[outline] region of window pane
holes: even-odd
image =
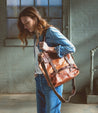
[[[7,16],[10,17],[17,17],[19,13],[19,0],[12,0],[14,1],[10,0],[7,0]]]
[[[48,6],[48,0],[35,0],[35,5],[38,6]]]
[[[42,17],[47,17],[48,15],[48,7],[39,7],[41,6],[37,7],[38,10]]]
[[[52,6],[61,6],[62,4],[62,0],[49,0],[49,5]]]
[[[19,13],[19,8],[14,6],[9,7],[8,5],[7,10],[7,16],[10,17],[17,17]]]
[[[8,36],[9,37],[16,37],[18,34],[17,21],[17,19],[7,19],[7,30],[8,34],[7,32]]]
[[[30,6],[34,5],[34,0],[21,0],[21,5],[24,6]]]
[[[21,10],[22,10],[27,7],[29,6],[33,6],[34,4],[34,0],[21,0]]]
[[[7,6],[19,6],[19,0],[7,0]]]
[[[59,29],[61,32],[62,30],[62,19],[50,19],[49,23],[53,25]]]
[[[56,7],[58,6],[53,7],[55,6],[50,6],[49,9],[49,16],[52,17],[62,17],[62,7]]]

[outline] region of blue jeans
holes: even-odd
[[[51,88],[52,87],[49,87],[45,78],[41,73],[40,75],[39,75],[35,78],[36,82],[36,92],[37,106],[37,113],[62,113],[60,112],[61,108],[61,102],[55,94]],[[60,86],[59,86],[55,88],[58,93],[62,96],[63,89],[63,85],[62,85]]]

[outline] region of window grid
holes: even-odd
[[[53,20],[57,19],[55,20],[61,20],[60,24],[61,22],[61,33],[63,30],[63,9],[61,9],[61,14],[62,12],[61,17],[54,17],[56,16],[52,17],[54,16],[50,17],[49,13],[50,15],[50,6],[51,8],[50,4],[50,0],[48,0],[48,6],[45,7],[48,8],[48,15],[44,17],[45,16],[41,16],[45,19],[47,19],[48,23],[49,21],[55,19]],[[16,16],[7,16],[6,18],[8,22],[8,19],[17,19],[18,17],[19,16],[14,17]],[[7,36],[6,40],[7,39],[17,39],[17,36]],[[22,2],[21,1],[23,0],[19,0],[19,12],[20,12],[22,8],[22,3],[21,5]],[[39,7],[42,8],[44,6],[38,6],[36,5],[36,1],[34,0],[34,5],[31,5],[37,8]],[[61,0],[61,6],[59,7],[63,8],[62,7],[63,0]],[[6,5],[8,8],[7,4],[7,0],[6,1]],[[26,47],[30,47],[32,46],[28,46]],[[33,0],[32,1],[33,3]],[[51,23],[50,22],[50,24],[51,24]],[[8,25],[7,24],[7,26],[8,26]],[[7,32],[8,32],[8,31],[7,30]],[[16,47],[16,46],[15,45],[15,47]]]
[[[49,10],[50,12],[49,7],[50,7],[49,4],[49,0],[48,1],[48,17],[46,17],[52,19],[53,18],[58,19],[62,19],[62,17],[49,17]],[[23,0],[18,0],[20,1],[19,6],[19,7],[20,12],[22,8],[21,1]],[[34,5],[31,5],[37,8],[37,6],[35,4],[35,0],[34,1]],[[10,16],[12,17],[8,16],[10,17],[7,16],[7,18],[16,18],[18,17],[14,17]],[[6,1],[6,7],[7,5],[7,0]],[[62,1],[64,0],[60,0]],[[42,7],[41,5],[40,7]],[[63,6],[63,5],[62,4],[62,6]],[[62,14],[62,16],[63,16],[63,15]]]

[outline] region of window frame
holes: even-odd
[[[63,8],[64,1],[67,1],[65,0],[61,0],[62,4],[62,14],[61,15],[63,16],[59,17],[50,17],[49,14],[49,6],[50,8],[49,4],[49,0],[48,1],[48,16],[47,17],[43,17],[43,18],[48,20],[48,21],[52,19],[61,19],[62,25],[61,23],[62,27],[62,31],[61,32],[65,34],[65,30],[63,29],[66,29],[68,27],[65,28],[65,25],[63,25],[64,21],[63,13],[65,9],[64,10],[64,6]],[[6,43],[6,40],[12,40],[17,39],[17,35],[16,37],[11,37],[7,36],[5,41],[4,43],[6,46],[7,41]],[[8,17],[6,13],[6,20],[9,19],[17,19],[19,17]],[[20,12],[22,8],[21,1],[22,0],[19,0],[20,5],[19,3],[19,11],[20,9],[19,13]],[[14,47],[23,47],[20,45],[9,45],[7,46]],[[35,0],[34,1],[34,5],[31,5],[37,8],[38,7],[44,7],[42,6],[36,6],[35,1]],[[28,46],[30,45],[26,46],[27,47],[35,47],[33,46]],[[7,0],[6,1],[6,8],[7,6]],[[68,1],[70,0],[67,0]],[[7,11],[7,8],[6,9]],[[7,30],[7,32],[8,32],[8,31]]]

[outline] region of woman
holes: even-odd
[[[61,102],[50,87],[49,87],[45,78],[39,68],[38,65],[37,56],[40,51],[41,52],[43,50],[47,52],[58,53],[56,54],[60,57],[64,57],[63,56],[69,53],[71,53],[75,52],[75,48],[73,44],[57,29],[51,25],[46,22],[45,19],[42,18],[37,10],[33,7],[28,7],[24,9],[19,15],[18,21],[19,37],[20,40],[27,45],[27,40],[28,36],[35,36],[34,41],[34,50],[39,52],[38,53],[35,52],[36,66],[35,74],[36,86],[36,90],[37,108],[37,113],[60,113],[61,106]],[[62,96],[63,89],[63,85],[62,85],[55,88],[58,93]],[[43,37],[45,34],[45,42],[43,42]],[[37,49],[38,47],[38,50]]]

